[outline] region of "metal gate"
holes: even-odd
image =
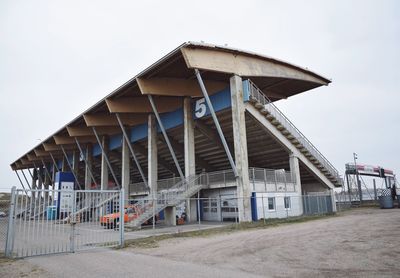
[[[118,221],[124,217],[124,208],[123,191],[111,190],[104,191],[92,190],[46,190],[42,189],[32,190],[19,190],[14,187],[12,190],[5,252],[8,257],[22,257],[80,251],[94,248],[122,246],[124,239],[124,221]]]

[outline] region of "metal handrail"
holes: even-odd
[[[269,110],[268,112],[272,114],[280,123],[283,126],[313,155],[330,173],[332,175],[340,182],[340,176],[337,170],[322,154],[288,118],[282,113],[262,91],[250,80],[248,80],[250,96],[260,102],[264,107],[264,108]]]
[[[276,174],[282,171],[281,169],[269,169],[249,167],[249,178],[250,182],[262,181],[266,183],[281,183],[285,182],[290,183],[294,183],[291,171],[285,171],[278,175]],[[205,172],[198,175],[194,175],[186,178],[186,186],[189,186],[192,182],[193,179],[200,180],[204,185],[217,184],[225,184],[231,183],[236,181],[232,169],[229,169],[212,172]],[[157,190],[166,192],[169,190],[180,187],[185,184],[178,178],[170,178],[168,179],[164,179],[157,181]],[[139,188],[142,190],[144,187],[144,182],[130,184],[131,187]],[[167,185],[171,184],[171,186],[165,187],[159,184]],[[147,190],[151,190],[148,187]]]

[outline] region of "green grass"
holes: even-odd
[[[257,229],[263,229],[283,225],[306,222],[324,218],[333,217],[340,214],[330,214],[310,216],[305,216],[293,217],[282,219],[274,219],[262,220],[255,222],[247,222],[236,224],[229,225],[222,227],[200,230],[161,235],[157,236],[152,236],[144,238],[127,240],[125,242],[125,247],[144,248],[155,248],[159,246],[159,242],[169,239],[176,238],[208,237],[217,235],[222,234],[228,234],[240,231],[252,230]]]

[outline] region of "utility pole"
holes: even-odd
[[[362,202],[362,194],[361,183],[359,177],[359,175],[357,167],[356,161],[358,157],[356,153],[353,153],[354,164],[355,166],[355,171],[356,175],[357,183],[359,194],[360,206]]]

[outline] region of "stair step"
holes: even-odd
[[[249,101],[253,104],[257,103],[257,99],[252,96],[251,95]]]
[[[255,107],[258,109],[264,108],[264,106],[261,102],[257,102],[256,104],[255,102]]]

